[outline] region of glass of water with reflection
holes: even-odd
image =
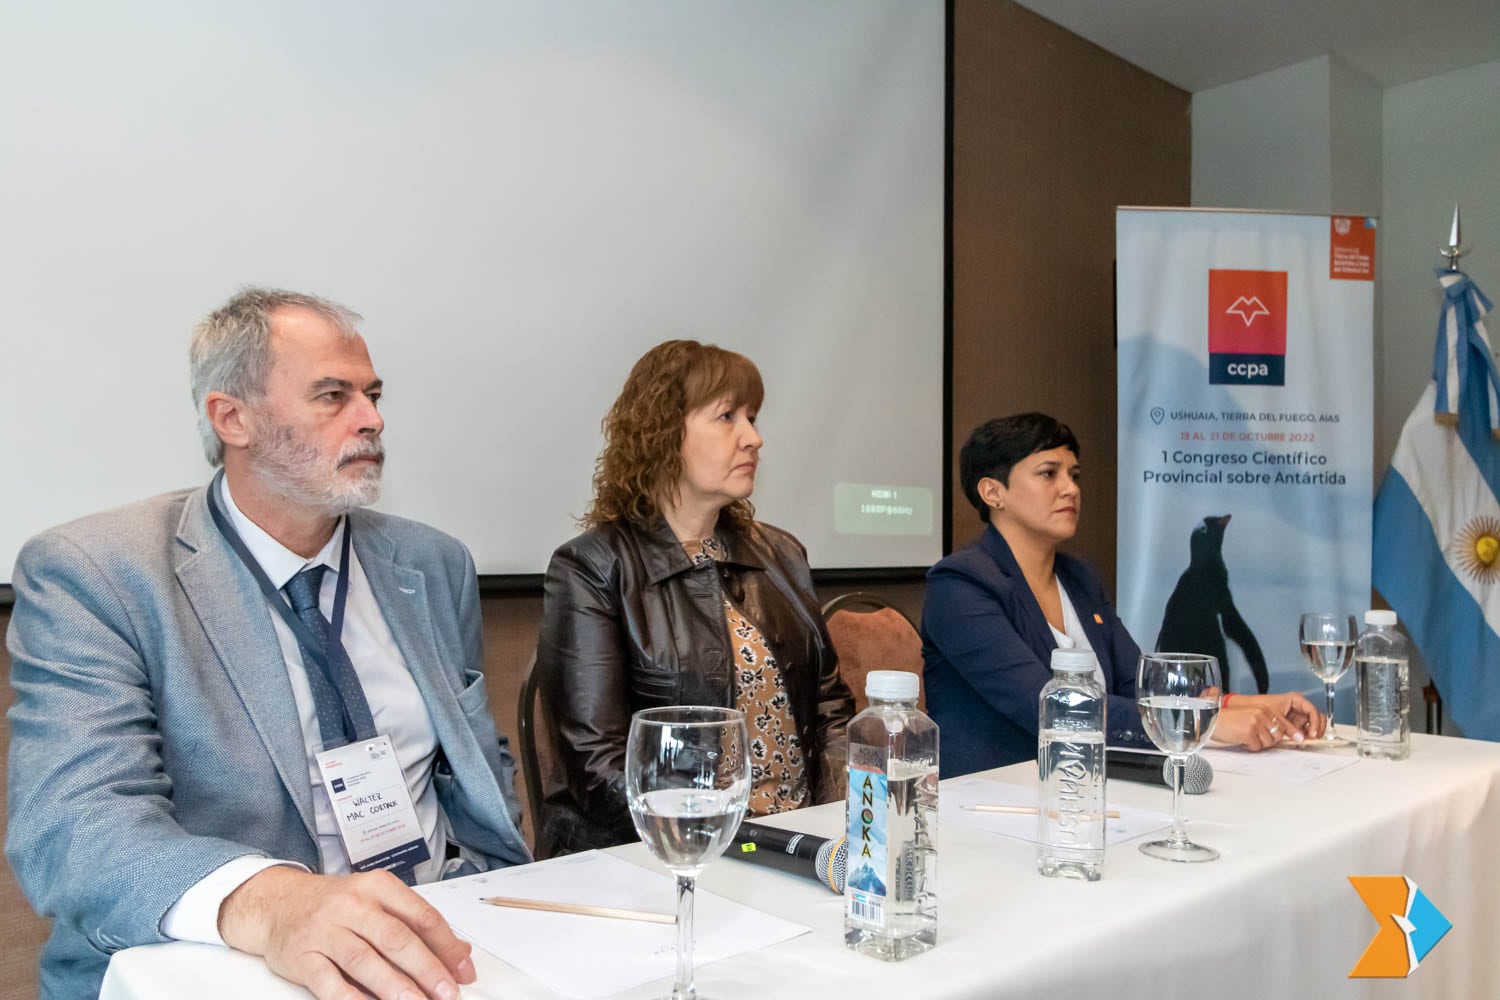
[[[677,971],[670,1000],[693,1000],[697,997],[692,968],[693,930],[693,896],[696,879],[703,867],[722,853],[738,829],[748,803],[750,776],[747,729],[742,711],[696,705],[642,710],[633,716],[627,743],[625,770],[629,808],[637,832],[649,851],[677,877]]]
[[[1219,858],[1218,850],[1193,843],[1187,836],[1182,811],[1183,778],[1187,759],[1207,742],[1216,724],[1221,702],[1220,666],[1216,658],[1207,654],[1169,653],[1143,653],[1138,663],[1137,696],[1143,727],[1156,746],[1172,759],[1173,827],[1168,839],[1143,843],[1139,849],[1150,857],[1179,862],[1206,862]]]
[[[1327,730],[1322,744],[1326,746],[1350,746],[1352,741],[1338,734],[1334,722],[1334,697],[1336,684],[1352,663],[1357,634],[1354,615],[1320,612],[1303,614],[1300,619],[1299,636],[1300,649],[1311,670],[1325,684],[1326,700]]]

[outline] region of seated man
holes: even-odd
[[[13,659],[7,855],[31,904],[55,922],[40,963],[42,997],[73,998],[97,994],[109,956],[120,948],[175,939],[219,943],[264,956],[272,970],[326,998],[355,996],[350,980],[379,996],[452,997],[475,976],[468,948],[407,884],[529,861],[513,799],[510,755],[486,707],[476,569],[461,543],[425,525],[360,509],[378,499],[382,465],[380,385],[350,311],[314,296],[254,289],[239,294],[195,328],[190,353],[194,399],[207,456],[224,469],[208,486],[171,493],[54,528],[26,544],[14,571],[15,605],[7,641]],[[352,816],[351,786],[382,796],[383,848],[373,854]]]

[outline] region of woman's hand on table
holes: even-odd
[[[1259,751],[1276,745],[1285,739],[1298,743],[1321,738],[1326,727],[1326,718],[1302,695],[1294,691],[1279,694],[1257,695],[1228,695],[1214,733],[1215,740],[1242,746],[1252,751]]]

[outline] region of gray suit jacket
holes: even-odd
[[[287,670],[264,596],[214,526],[203,488],[165,495],[64,525],[34,538],[22,550],[13,577],[16,599],[7,640],[13,660],[6,853],[32,906],[55,922],[41,961],[42,997],[74,998],[96,994],[111,952],[163,940],[159,921],[186,889],[225,862],[245,854],[278,857],[319,869],[308,764]],[[488,711],[482,665],[480,609],[473,560],[458,541],[422,524],[369,511],[356,511],[354,541],[358,558],[425,702],[442,751],[434,782],[454,839],[493,867],[529,862],[512,785],[512,761]]]

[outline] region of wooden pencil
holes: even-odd
[[[676,924],[676,915],[663,913],[592,905],[512,897],[495,896],[482,898],[482,902],[494,906],[578,915],[649,922],[664,924]]]

